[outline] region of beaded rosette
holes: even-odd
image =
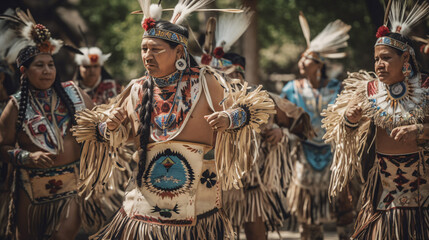
[[[420,74],[415,74],[415,76],[407,81],[402,81],[388,86],[380,81],[376,81],[368,83],[368,98],[371,103],[371,107],[374,114],[374,121],[376,125],[391,131],[396,127],[401,126],[419,123],[423,121],[427,112],[426,107],[428,91],[421,87]]]

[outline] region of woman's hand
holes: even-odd
[[[204,116],[204,117],[209,124],[212,128],[213,130],[218,131],[222,131],[226,130],[229,126],[230,125],[228,116],[225,112],[221,111],[219,112],[214,112],[213,114]]]
[[[264,135],[266,139],[270,144],[275,145],[280,142],[283,136],[283,132],[281,128],[272,128],[274,129],[267,130]]]
[[[390,135],[395,141],[407,142],[416,141],[418,134],[418,127],[414,124],[415,125],[410,125],[397,127],[393,129]]]
[[[29,155],[29,159],[26,161],[25,159],[22,163],[23,166],[30,166],[40,168],[48,168],[52,167],[54,163],[54,159],[56,155],[54,154],[42,151],[37,151],[35,152],[31,152]]]
[[[116,130],[119,126],[127,117],[127,111],[123,108],[117,107],[119,108],[112,109],[114,110],[110,113],[109,117],[106,121],[107,128],[111,131],[112,131]]]
[[[358,123],[362,117],[362,109],[359,104],[357,104],[348,108],[346,112],[345,116],[350,123]]]

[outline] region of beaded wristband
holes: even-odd
[[[29,163],[30,163],[30,152],[22,149],[11,149],[13,150],[8,150],[7,153],[8,153],[10,157],[17,166],[23,166]]]
[[[107,139],[107,124],[106,122],[102,122],[96,125],[96,137],[98,141],[103,142]]]
[[[242,127],[247,121],[248,116],[247,115],[246,111],[242,108],[233,108],[235,109],[230,109],[222,112],[226,113],[229,119],[230,123],[228,129],[234,129]]]
[[[348,127],[354,129],[358,127],[359,127],[359,122],[355,123],[350,122],[346,116],[344,114],[344,120],[345,120],[344,124]]]

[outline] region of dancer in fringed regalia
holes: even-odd
[[[224,204],[226,212],[234,227],[238,230],[243,226],[246,234],[246,239],[267,239],[267,231],[278,231],[287,217],[285,202],[287,188],[289,183],[291,172],[291,166],[288,148],[288,138],[284,132],[286,128],[306,139],[312,132],[308,114],[285,99],[270,93],[276,108],[276,115],[271,115],[267,124],[262,127],[261,133],[255,133],[256,139],[254,149],[246,155],[253,163],[250,171],[243,176],[243,189],[235,189],[224,192]],[[247,11],[241,14],[222,14],[217,21],[210,19],[207,24],[206,41],[204,45],[204,54],[201,58],[202,63],[213,66],[228,76],[226,81],[244,83],[245,65],[245,58],[229,51],[234,42],[243,34],[250,22],[252,13]],[[213,40],[210,33],[216,33]],[[209,48],[211,41],[213,47]]]
[[[254,131],[259,131],[260,125],[267,122],[269,114],[275,113],[273,102],[259,87],[250,93],[246,93],[247,83],[232,86],[219,73],[208,67],[198,68],[193,58],[188,52],[188,30],[180,25],[190,13],[202,7],[211,1],[179,1],[169,22],[161,20],[162,9],[159,4],[150,5],[150,0],[141,0],[140,3],[144,17],[142,23],[144,31],[141,48],[142,59],[147,72],[146,76],[135,80],[109,105],[101,105],[94,111],[84,111],[79,114],[78,125],[73,131],[79,142],[84,142],[81,170],[81,176],[84,180],[82,188],[97,191],[97,187],[105,182],[114,168],[122,163],[116,156],[119,147],[129,138],[136,136],[140,140],[139,163],[135,170],[126,194],[122,207],[109,224],[91,238],[96,239],[218,239],[233,238],[234,232],[222,209],[222,190],[243,186],[241,180],[243,173],[249,170],[251,163],[246,155],[250,150]]]
[[[352,226],[354,213],[352,204],[348,199],[347,192],[343,193],[340,198],[334,200],[339,204],[331,204],[328,198],[328,190],[332,157],[331,147],[323,142],[322,118],[321,112],[334,102],[341,89],[341,82],[335,79],[329,79],[326,73],[327,65],[326,59],[344,58],[346,53],[337,51],[347,46],[348,32],[351,27],[339,20],[329,23],[322,32],[311,41],[309,26],[302,12],[299,17],[303,32],[307,42],[307,48],[298,63],[300,73],[304,78],[292,81],[286,84],[281,95],[298,106],[303,108],[310,116],[312,125],[317,136],[307,140],[296,138],[295,134],[289,134],[291,145],[291,155],[293,159],[293,176],[287,195],[288,206],[290,211],[297,219],[300,224],[301,239],[323,239],[323,223],[336,221],[340,239],[348,239]]]
[[[21,90],[12,96],[0,118],[0,140],[2,160],[13,165],[14,169],[11,190],[11,200],[7,233],[9,238],[30,239],[50,239],[54,238],[73,239],[79,229],[81,222],[80,207],[82,203],[77,193],[80,147],[71,134],[70,127],[75,121],[74,112],[93,105],[89,97],[71,82],[61,83],[58,77],[52,56],[65,46],[61,41],[50,38],[50,31],[40,24],[36,24],[30,13],[16,9],[16,16],[8,15],[1,15],[0,17],[6,20],[11,28],[4,31],[0,37],[0,42],[8,42],[12,43],[6,51],[8,59],[16,59],[17,66],[21,73]]]
[[[374,52],[374,67],[375,73],[363,71],[351,73],[345,81],[345,88],[335,102],[324,113],[325,117],[323,121],[326,132],[324,139],[336,147],[332,168],[330,192],[335,197],[353,177],[357,171],[365,181],[361,199],[363,205],[356,222],[353,239],[387,239],[391,240],[408,239],[429,239],[429,176],[428,171],[429,163],[427,150],[429,137],[428,98],[428,79],[420,73],[412,42],[409,37],[412,29],[421,20],[426,18],[429,11],[429,5],[426,1],[415,5],[406,17],[407,2],[395,0],[389,3],[386,12],[384,25],[378,29]],[[390,23],[390,29],[386,26]]]

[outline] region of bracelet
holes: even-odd
[[[224,111],[223,112],[228,116],[230,123],[228,129],[235,129],[240,128],[245,125],[248,121],[248,115],[246,111],[242,108],[238,107],[240,108],[231,109]]]
[[[344,120],[345,120],[344,124],[348,127],[354,129],[359,127],[359,122],[355,123],[350,122],[346,116],[344,114]]]
[[[30,163],[30,152],[22,149],[11,149],[13,150],[8,150],[7,153],[8,153],[10,157],[17,166],[22,166],[26,165]]]
[[[424,128],[423,124],[415,124],[417,128],[417,139],[421,138],[421,137],[424,133]]]
[[[107,132],[107,124],[106,122],[102,122],[96,125],[96,137],[97,141],[102,142],[106,142],[104,141],[108,138],[106,136]]]

